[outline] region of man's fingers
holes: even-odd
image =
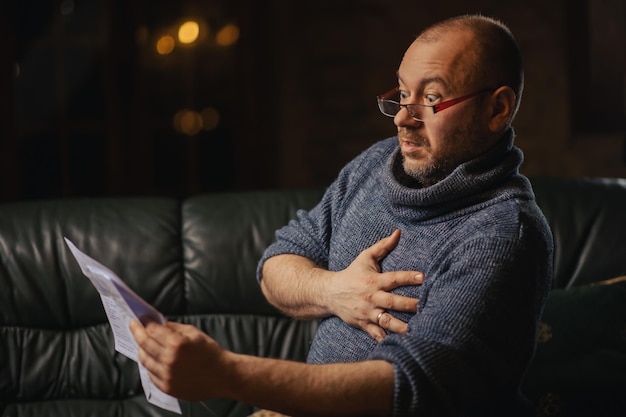
[[[136,320],[132,320],[130,324],[130,329],[138,345],[143,349],[147,347],[150,348],[150,346],[156,344],[157,342],[144,326],[143,326]]]
[[[139,347],[148,355],[152,357],[157,361],[161,361],[167,345],[171,339],[167,337],[170,336],[174,333],[165,326],[159,324],[155,322],[151,322],[146,325],[145,328],[137,321],[133,320],[130,325],[130,329]]]
[[[142,339],[146,337],[144,328],[143,327],[137,320],[132,320],[129,327],[131,332],[135,338],[135,339],[142,338]]]
[[[153,379],[161,380],[163,373],[163,365],[150,355],[142,348],[138,350],[138,359],[141,364],[148,370]]]
[[[400,230],[396,229],[391,235],[384,238],[380,240],[366,250],[378,261],[382,260],[391,250],[395,248],[399,240],[400,236]]]
[[[193,336],[197,335],[198,331],[196,327],[192,325],[179,323],[171,321],[167,321],[165,326],[172,331],[178,333],[182,335]]]
[[[387,311],[381,310],[376,316],[376,322],[382,330],[387,331],[394,333],[405,334],[408,328],[409,328],[408,324],[396,318]]]
[[[137,353],[139,362],[146,368],[154,380],[155,379],[161,380],[163,373],[163,366],[157,359],[159,354],[163,348],[156,340],[151,337],[143,326],[138,321],[134,320],[130,324],[130,329],[137,343],[139,348]]]
[[[372,318],[370,322],[362,326],[362,329],[368,333],[376,340],[380,342],[387,334],[387,331],[392,333],[405,334],[408,328],[408,324],[394,317],[386,311],[377,310],[378,312],[376,316]]]
[[[413,313],[416,313],[419,301],[418,299],[385,292],[378,292],[371,298],[375,305],[385,310]]]
[[[424,273],[417,271],[395,271],[393,272],[389,272],[383,273],[380,278],[381,288],[382,290],[389,291],[402,286],[406,286],[421,285],[424,280]]]
[[[401,334],[405,334],[408,328],[408,324],[394,317],[387,312],[383,312],[379,317],[379,319],[377,315],[378,324],[382,329],[387,330],[391,332]]]
[[[386,333],[383,328],[382,328],[376,324],[372,323],[368,323],[362,327],[364,331],[365,331],[376,340],[379,342],[386,336]]]
[[[149,321],[145,326],[146,331],[151,337],[159,339],[165,338],[172,335],[174,331],[167,325],[162,325],[153,321]]]

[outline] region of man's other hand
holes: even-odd
[[[132,333],[138,344],[138,359],[149,372],[150,377],[156,386],[164,392],[185,400],[196,401],[224,395],[227,379],[220,371],[229,353],[223,349],[212,339],[194,326],[170,322],[163,325],[150,321],[145,328],[137,321],[132,321],[130,327]]]
[[[385,330],[402,334],[406,333],[408,324],[388,314],[389,310],[413,313],[417,311],[418,300],[391,293],[393,289],[403,286],[422,284],[424,278],[423,273],[415,271],[397,271],[381,273],[380,261],[397,246],[400,238],[400,230],[395,230],[391,235],[383,239],[361,252],[357,258],[345,269],[334,274],[328,287],[327,302],[331,311],[349,325],[362,329],[379,341],[383,339],[386,334]]]

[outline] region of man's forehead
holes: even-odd
[[[443,34],[434,40],[424,41],[419,38],[415,40],[407,50],[401,62],[398,72],[398,79],[404,83],[416,83],[423,87],[427,84],[439,84],[445,87],[459,82],[463,84],[463,79],[467,77],[473,54],[470,49],[472,40],[472,35],[465,31],[456,31]]]

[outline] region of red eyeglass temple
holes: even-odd
[[[491,92],[496,89],[490,88],[491,89],[486,89],[473,93],[453,99],[445,101],[439,104],[431,106],[426,107],[433,107],[433,112],[436,113],[454,105],[478,95],[487,92]],[[384,94],[378,97],[382,99],[387,99],[395,94],[399,93],[399,87],[395,87]]]
[[[434,113],[436,113],[461,102],[483,93],[488,92],[494,91],[494,89],[486,89],[480,91],[463,96],[453,99],[445,101],[439,104],[433,106]]]

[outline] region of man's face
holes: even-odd
[[[431,108],[418,109],[423,122],[414,120],[403,107],[393,119],[398,129],[399,143],[404,160],[403,165],[406,174],[420,182],[422,186],[429,186],[439,181],[449,174],[460,164],[474,158],[485,151],[491,144],[487,128],[488,117],[480,101],[480,95],[434,114]],[[401,104],[415,103],[433,105],[477,91],[485,87],[476,85],[473,80],[474,57],[472,51],[472,37],[467,31],[445,33],[435,41],[424,42],[418,39],[407,50],[398,71]]]

